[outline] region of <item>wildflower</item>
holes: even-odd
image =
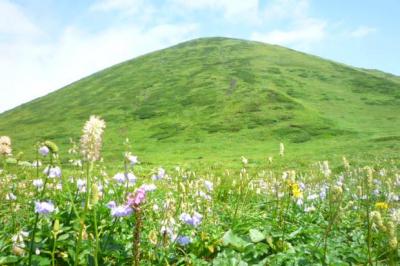
[[[312,212],[316,210],[316,208],[312,205],[313,206],[305,207],[304,210],[306,212]]]
[[[202,215],[197,212],[193,212],[195,213],[191,216],[190,214],[186,213],[182,213],[180,216],[180,220],[185,223],[192,226],[196,227],[200,224],[201,224],[202,219]]]
[[[107,203],[107,207],[111,209],[116,207],[117,206],[115,201],[111,201]]]
[[[187,236],[178,236],[176,239],[177,243],[182,246],[185,246],[191,243],[191,239]]]
[[[372,193],[376,196],[379,196],[380,192],[380,190],[378,189],[374,189]]]
[[[121,173],[116,173],[118,174],[114,175],[113,179],[117,182],[120,183],[124,183],[126,179],[125,176],[125,174]]]
[[[171,241],[174,241],[177,237],[177,235],[175,234],[173,225],[162,225],[161,230],[160,228],[160,233],[164,236],[169,236]],[[164,221],[164,223],[168,223],[166,222]]]
[[[52,166],[54,167],[49,166],[45,168],[43,172],[44,174],[48,175],[49,178],[54,178],[58,177],[57,178],[61,177],[62,173],[60,168],[57,166]]]
[[[321,166],[321,170],[325,177],[329,177],[331,175],[331,171],[329,167],[329,162],[327,161],[323,161],[323,162]]]
[[[18,198],[11,192],[6,195],[6,200],[13,201],[14,201]]]
[[[46,146],[41,146],[38,150],[39,154],[41,154],[43,156],[47,156],[50,151],[48,147]]]
[[[187,213],[182,213],[180,216],[180,220],[186,223],[190,223],[192,219],[191,215]]]
[[[344,156],[342,158],[344,167],[347,171],[348,170],[350,169],[350,165],[346,157]]]
[[[292,196],[293,194],[293,197],[298,199],[303,197],[303,194],[298,184],[296,183],[291,183],[290,185]]]
[[[283,143],[280,143],[280,152],[279,153],[282,158],[284,155],[285,148]]]
[[[158,169],[157,174],[152,176],[153,181],[154,180],[158,180],[164,178],[165,174],[165,170],[161,167],[159,168]]]
[[[370,214],[370,218],[373,223],[382,231],[386,231],[386,228],[383,223],[382,217],[380,213],[381,212],[376,211],[372,211]]]
[[[205,186],[210,193],[213,189],[213,183],[211,181],[205,180],[204,183]]]
[[[84,193],[82,192],[86,192],[86,180],[80,179],[79,178],[76,182],[77,187],[79,191],[79,192]]]
[[[343,190],[341,186],[334,185],[332,188],[332,196],[333,200],[337,200],[339,199],[343,192]]]
[[[40,167],[42,165],[41,161],[37,160],[37,161],[32,162],[31,166],[32,164],[32,167]]]
[[[36,180],[32,180],[34,181],[32,182],[35,187],[38,188],[38,189],[43,187],[44,183],[42,179],[34,179]]]
[[[303,203],[304,203],[302,198],[298,198],[296,202],[296,206],[297,204],[299,207],[303,205]]]
[[[137,164],[138,162],[139,164],[138,157],[136,156],[132,155],[129,153],[127,153],[126,156],[125,155],[127,161],[133,166]]]
[[[307,200],[312,200],[310,201],[315,200],[318,198],[318,195],[316,194],[310,194],[312,195],[308,195]]]
[[[120,206],[116,206],[112,208],[111,209],[111,215],[114,217],[123,217],[128,216],[133,213],[133,209],[126,205],[118,205]]]
[[[153,184],[142,184],[141,187],[147,192],[156,190],[156,186]]]
[[[400,224],[400,209],[393,209],[391,212],[390,216],[392,221],[396,224]]]
[[[136,177],[133,173],[127,173],[126,176],[129,182],[129,183],[133,184],[136,183],[137,178]]]
[[[17,233],[18,234],[13,235],[11,239],[13,243],[13,251],[16,255],[21,255],[24,253],[25,243],[25,238],[28,237],[29,233],[25,231],[22,230]],[[22,253],[20,254],[16,254],[17,253]]]
[[[141,187],[137,189],[134,195],[129,193],[127,201],[127,205],[131,206],[135,208],[139,206],[145,199],[146,194],[146,190],[142,187]]]
[[[46,141],[42,144],[48,148],[51,153],[56,154],[57,154],[59,149],[58,148],[58,147],[54,142],[50,141]]]
[[[200,191],[199,190],[198,195],[206,200],[211,200],[211,196],[202,191]]]
[[[41,214],[48,214],[54,212],[55,208],[53,203],[43,201],[45,202],[35,202],[35,212]]]
[[[10,155],[12,151],[11,144],[11,139],[7,136],[1,136],[0,139],[0,154],[5,155]]]
[[[41,253],[39,248],[36,248],[35,250],[35,254],[37,255],[41,255],[39,254]]]
[[[375,207],[378,209],[387,210],[388,208],[388,204],[385,202],[377,202],[376,204],[375,202]]]
[[[396,226],[392,221],[389,221],[387,224],[387,228],[389,239],[389,247],[393,250],[397,249],[398,241],[397,239]]]
[[[248,159],[243,156],[241,156],[241,160],[244,165],[247,165],[248,163]]]
[[[81,138],[81,152],[85,159],[92,162],[100,159],[100,153],[102,142],[102,137],[105,126],[105,122],[99,118],[95,116],[90,116],[89,120],[85,124],[83,130],[83,134]]]
[[[154,204],[152,208],[154,212],[157,212],[159,210],[159,206],[156,204]]]
[[[327,194],[328,186],[324,184],[321,188],[320,195],[319,193],[321,200],[324,200],[326,198]]]
[[[193,226],[196,227],[201,223],[202,219],[203,216],[199,213],[198,212],[194,212],[193,217],[192,215]]]
[[[157,231],[153,230],[152,229],[149,233],[149,239],[150,243],[153,243],[151,244],[155,245],[159,242],[158,241]]]

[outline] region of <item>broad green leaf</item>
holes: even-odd
[[[222,239],[223,244],[227,246],[231,246],[239,251],[243,251],[245,248],[245,247],[249,245],[249,243],[245,241],[241,238],[235,235],[232,231],[233,230],[228,230],[224,235]]]
[[[264,234],[260,231],[256,229],[250,229],[249,232],[250,238],[252,242],[256,243],[264,240],[265,238]]]

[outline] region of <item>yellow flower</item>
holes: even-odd
[[[377,202],[375,205],[376,208],[378,209],[387,210],[388,208],[388,204],[385,202]]]
[[[293,197],[296,198],[302,198],[303,196],[303,194],[298,184],[296,183],[291,183],[289,184]]]

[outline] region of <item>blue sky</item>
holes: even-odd
[[[337,0],[333,1],[321,0],[152,0],[0,0],[0,112],[41,96],[97,71],[122,61],[193,38],[208,36],[222,36],[248,39],[281,45],[358,67],[373,68],[400,75],[400,0]]]

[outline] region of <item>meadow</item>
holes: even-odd
[[[362,160],[344,157],[334,163],[325,160],[296,164],[283,143],[277,144],[275,153],[266,155],[263,161],[237,156],[235,168],[222,163],[206,166],[201,164],[194,168],[183,166],[156,166],[142,163],[129,139],[120,139],[120,153],[115,155],[120,160],[109,163],[102,158],[103,132],[107,131],[106,122],[98,117],[93,116],[84,124],[79,142],[71,142],[67,151],[61,151],[56,142],[45,140],[35,143],[30,159],[13,147],[14,141],[6,136],[0,137],[1,168],[0,173],[0,225],[0,265],[263,265],[398,265],[400,261],[398,238],[400,218],[400,172],[398,160],[388,157],[366,157]]]

